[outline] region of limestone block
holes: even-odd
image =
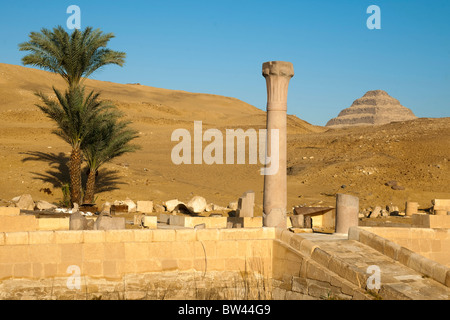
[[[441,228],[446,229],[450,228],[450,216],[448,215],[438,215],[420,214],[416,214],[412,216],[412,225],[415,227],[428,228],[437,229]]]
[[[25,194],[21,196],[20,196],[15,206],[23,210],[34,210],[35,204],[30,194]]]
[[[166,210],[169,212],[173,212],[176,206],[181,203],[183,203],[178,200],[179,199],[175,199],[167,201],[165,203]]]
[[[143,226],[150,229],[157,229],[157,217],[155,216],[143,216],[142,221]]]
[[[135,214],[133,218],[133,224],[136,226],[140,226],[142,225],[142,221],[144,216],[143,214]]]
[[[158,222],[166,224],[169,224],[170,222],[170,217],[173,215],[171,214],[161,213],[158,217]]]
[[[417,202],[413,202],[407,201],[409,202],[406,202],[405,212],[406,216],[411,216],[418,213],[418,209],[419,205]]]
[[[18,216],[0,216],[0,232],[9,232],[30,231],[36,231],[38,228],[37,218],[33,215],[20,215]]]
[[[16,207],[0,207],[0,216],[16,216],[20,215],[20,208]]]
[[[153,201],[137,201],[137,211],[143,213],[152,213],[153,211]]]
[[[38,220],[37,218],[38,224],[38,229],[41,230],[69,230],[70,228],[70,218],[39,218]]]
[[[169,219],[170,219],[169,224],[172,225],[185,227],[189,228],[193,228],[196,226],[204,223],[206,228],[227,228],[227,217],[197,217],[183,216],[171,215]]]
[[[124,230],[125,228],[125,218],[123,217],[114,217],[102,214],[97,218],[97,219],[94,226],[94,230]]]
[[[124,202],[124,204],[128,205],[128,211],[129,213],[136,212],[137,207],[136,205],[131,199],[127,198]]]
[[[253,217],[254,213],[255,197],[255,193],[252,191],[246,191],[241,197],[238,202],[238,207],[236,211],[238,217]]]
[[[72,213],[69,220],[69,230],[87,230],[88,228],[88,222],[85,216],[78,212],[74,212],[76,213]]]
[[[35,208],[38,210],[49,210],[56,209],[57,207],[57,206],[46,201],[40,200],[38,200],[35,204]]]
[[[243,228],[260,228],[263,226],[263,222],[262,217],[228,217],[226,222],[231,222],[233,225],[233,227],[239,224]]]
[[[194,196],[188,203],[187,205],[188,209],[192,210],[195,213],[201,213],[205,211],[207,206],[207,202],[206,199],[200,196]]]

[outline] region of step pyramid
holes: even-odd
[[[386,92],[382,90],[372,90],[374,91],[369,91],[361,98],[355,100],[351,106],[341,111],[337,117],[330,120],[325,126],[335,128],[353,126],[386,124],[391,122],[412,120],[417,118],[411,110],[401,105],[399,101],[391,96]]]

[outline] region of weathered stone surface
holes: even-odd
[[[105,214],[101,214],[97,219],[94,225],[94,230],[121,230],[125,229],[125,218],[123,217],[113,217]]]
[[[18,198],[18,200],[16,203],[16,207],[17,207],[23,210],[34,210],[35,204],[31,195],[29,194],[24,194]]]
[[[351,195],[343,194],[336,194],[336,233],[348,233],[349,228],[353,226],[358,226],[359,221],[358,217],[359,211],[359,198]]]
[[[166,211],[166,209],[163,205],[157,204],[155,204],[154,209],[156,213],[161,213]]]
[[[179,199],[175,199],[167,201],[165,203],[166,210],[169,212],[173,212],[177,205],[181,203],[183,203],[178,200]]]
[[[255,195],[256,194],[252,191],[246,191],[239,200],[238,203],[238,207],[236,211],[237,215],[237,217],[253,217],[254,213]]]
[[[381,212],[382,210],[380,206],[376,206],[378,207],[375,207],[373,211],[371,213],[369,217],[372,218],[377,218],[381,216]]]
[[[153,201],[137,201],[137,211],[143,213],[152,213],[153,211]]]
[[[16,216],[20,215],[20,208],[14,207],[0,207],[0,216]]]
[[[136,212],[137,208],[136,202],[135,204],[131,199],[127,198],[124,202],[124,204],[128,205],[128,212],[131,213]]]
[[[72,213],[69,219],[69,230],[87,230],[88,224],[87,218],[80,213],[81,212],[75,211],[77,212]]]
[[[201,213],[205,211],[207,206],[207,202],[205,198],[200,196],[195,196],[187,203],[187,207],[192,211],[195,213]]]
[[[234,202],[230,202],[228,205],[228,209],[235,210],[239,209],[238,208],[238,202],[236,201],[232,201]]]
[[[287,103],[288,87],[291,79],[294,75],[294,68],[292,63],[283,61],[271,61],[263,63],[262,74],[266,80],[267,94],[267,141],[266,145],[267,155],[272,155],[271,164],[267,163],[264,170],[263,221],[265,227],[272,227],[287,228],[286,212],[287,204]],[[278,132],[278,139],[271,134]],[[273,144],[274,138],[279,143]]]
[[[369,91],[361,98],[354,101],[351,107],[343,110],[339,113],[338,117],[331,119],[326,126],[335,128],[351,126],[368,125],[374,125],[385,124],[397,121],[404,121],[413,120],[417,118],[411,110],[401,105],[399,101],[391,96],[383,90],[376,90],[372,91]]]
[[[46,201],[40,200],[35,203],[35,209],[40,210],[49,210],[56,209],[57,207],[57,206]]]
[[[110,202],[106,202],[102,205],[101,212],[108,213],[108,215],[111,211],[111,206],[112,206]]]

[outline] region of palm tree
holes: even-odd
[[[35,93],[42,101],[44,105],[37,105],[49,118],[56,122],[57,128],[53,132],[71,145],[72,149],[69,164],[71,202],[81,204],[82,199],[81,176],[82,150],[85,146],[91,136],[99,117],[115,106],[113,106],[98,100],[99,94],[92,91],[85,96],[85,88],[80,86],[69,89],[63,94],[54,87],[53,90],[57,99],[53,100],[41,93]]]
[[[41,29],[41,33],[35,32],[30,32],[30,41],[19,44],[19,50],[32,52],[22,58],[23,64],[34,66],[59,74],[65,79],[70,88],[79,85],[83,77],[86,78],[100,68],[109,64],[113,64],[123,66],[127,54],[106,48],[107,43],[115,36],[111,33],[104,34],[99,29],[93,30],[93,27],[88,27],[83,31],[77,29],[69,35],[60,25],[51,31],[45,28]]]
[[[130,144],[132,140],[138,137],[138,132],[128,127],[131,121],[120,120],[122,114],[118,112],[110,112],[101,114],[97,119],[96,125],[90,135],[83,147],[83,153],[86,159],[89,168],[84,199],[84,203],[93,203],[95,191],[95,183],[99,168],[104,164],[121,155],[138,150],[141,146]]]
[[[22,58],[23,64],[38,67],[61,75],[68,84],[69,88],[64,96],[55,90],[60,106],[40,93],[37,94],[44,102],[46,106],[40,107],[48,116],[57,122],[59,129],[57,133],[72,145],[72,151],[69,166],[71,185],[71,202],[81,204],[81,149],[82,139],[88,133],[75,130],[90,126],[82,123],[86,116],[84,107],[88,109],[89,104],[99,105],[93,92],[84,100],[84,88],[81,88],[83,77],[87,78],[97,70],[109,64],[123,66],[127,54],[106,48],[109,41],[115,36],[111,33],[105,34],[98,29],[94,30],[91,26],[82,31],[77,29],[69,35],[60,25],[52,30],[44,28],[39,32],[30,32],[30,41],[19,44],[19,51],[26,51],[31,52]],[[67,124],[71,121],[76,121],[72,124]]]

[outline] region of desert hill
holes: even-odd
[[[193,134],[193,121],[202,121],[204,130],[215,127],[225,133],[226,128],[261,129],[265,127],[266,112],[237,99],[214,95],[162,89],[134,84],[120,84],[86,79],[85,84],[89,90],[94,89],[101,92],[101,98],[115,103],[133,123],[133,127],[139,131],[141,137],[135,141],[143,147],[141,151],[121,157],[106,165],[100,175],[100,188],[106,192],[99,193],[98,202],[119,200],[128,197],[134,200],[153,200],[160,202],[174,198],[184,201],[194,194],[202,195],[209,201],[225,206],[249,189],[262,189],[263,177],[258,174],[261,165],[222,165],[210,166],[189,165],[175,166],[171,160],[171,149],[178,143],[170,141],[174,129],[185,128]],[[53,97],[52,86],[63,90],[66,84],[59,76],[49,72],[7,64],[0,64],[0,168],[0,198],[5,201],[24,193],[30,193],[34,198],[57,202],[62,198],[61,185],[69,180],[66,165],[71,148],[50,132],[54,126],[35,105],[39,101],[33,92],[41,91]],[[323,130],[291,115],[288,119],[290,133],[318,132]]]
[[[423,208],[429,205],[432,198],[449,198],[450,118],[436,119],[421,119],[375,126],[334,129],[314,126],[294,116],[288,116],[288,209],[295,205],[334,205],[334,193],[343,192],[359,196],[363,207],[392,204],[403,207],[406,200],[417,200]],[[104,166],[99,175],[99,191],[97,203],[101,205],[105,201],[123,200],[128,197],[134,200],[153,200],[157,203],[176,198],[186,202],[194,195],[204,196],[208,201],[225,206],[248,190],[256,191],[257,212],[261,210],[264,177],[259,174],[260,165],[174,165],[171,160],[171,150],[177,143],[170,140],[174,129],[183,128],[193,132],[193,121],[202,121],[204,129],[216,128],[225,133],[226,128],[264,128],[266,112],[237,99],[214,95],[162,89],[138,85],[86,80],[87,87],[101,92],[103,99],[113,101],[133,122],[133,126],[141,133],[136,142],[142,146],[142,150],[116,159]],[[0,200],[2,206],[14,197],[26,193],[31,194],[35,200],[41,199],[57,203],[62,198],[61,183],[68,181],[67,162],[71,148],[50,132],[54,125],[33,105],[38,102],[33,92],[41,90],[50,95],[52,85],[63,89],[64,83],[58,76],[44,71],[0,63]],[[395,179],[406,190],[393,190],[384,184]]]

